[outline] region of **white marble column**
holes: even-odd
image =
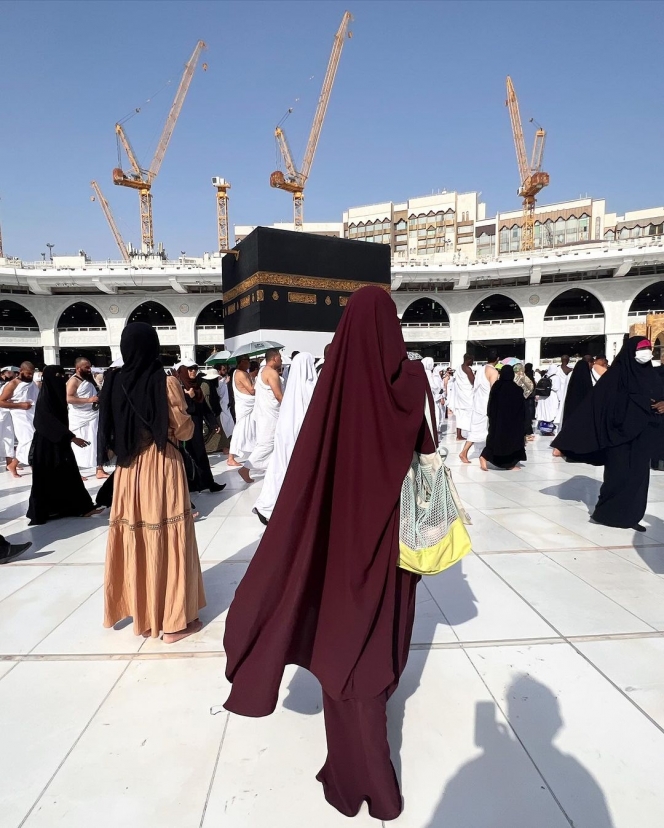
[[[44,354],[44,365],[50,365],[59,364],[59,349],[53,345],[49,345],[47,346],[43,346]]]
[[[451,366],[455,369],[462,364],[464,356],[467,350],[467,340],[452,340],[450,344],[450,360]]]
[[[525,342],[525,363],[532,363],[534,369],[538,368],[541,357],[541,337],[526,337]]]

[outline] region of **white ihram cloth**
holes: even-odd
[[[473,391],[471,418],[467,439],[474,443],[479,443],[486,442],[488,431],[488,404],[491,387],[487,374],[487,368],[490,366],[485,366],[477,371]]]
[[[558,373],[558,366],[553,365],[549,367],[546,375],[551,381],[552,386],[550,397],[537,401],[536,414],[537,421],[548,422],[554,423],[559,412],[560,404],[560,389],[561,385]]]
[[[29,454],[34,432],[34,427],[33,423],[36,403],[39,393],[39,388],[34,381],[29,383],[19,381],[10,401],[14,403],[31,402],[33,406],[28,410],[12,409],[10,410],[15,438],[17,442],[15,456],[22,465],[29,465]]]
[[[79,447],[72,443],[72,447],[79,469],[86,469],[97,468],[97,440],[99,416],[99,411],[94,409],[92,403],[77,405],[69,404],[69,430],[76,436],[86,441],[91,445],[84,447]],[[87,380],[83,380],[77,385],[76,396],[82,399],[91,398],[98,395],[98,391],[95,385]]]
[[[0,409],[0,458],[14,458],[15,443],[11,412],[9,409]],[[6,383],[5,381],[0,384],[0,392]]]
[[[559,397],[559,406],[557,415],[554,422],[559,426],[562,424],[565,400],[571,374],[566,374],[562,369],[562,367],[558,367],[557,371],[557,375],[560,384]]]
[[[469,432],[471,417],[473,393],[473,385],[469,379],[461,366],[455,371],[455,388],[454,395],[455,401],[454,412],[456,416],[456,427],[463,432]]]
[[[255,396],[243,392],[237,387],[236,378],[239,372],[239,368],[233,374],[232,380],[234,391],[236,420],[229,450],[230,454],[240,462],[249,457],[255,446],[256,436],[255,422],[253,416],[253,412],[255,405]]]
[[[274,450],[267,468],[262,490],[255,504],[255,510],[268,519],[270,518],[277,500],[298,435],[309,405],[318,377],[313,356],[309,353],[301,352],[295,356],[291,365],[274,437]]]
[[[230,409],[230,401],[227,383],[221,378],[217,386],[221,409],[219,417],[221,426],[226,437],[230,439],[233,433],[235,425]]]
[[[254,449],[249,457],[244,463],[247,468],[258,472],[266,470],[274,448],[275,433],[280,411],[280,404],[269,385],[263,381],[263,371],[260,371],[256,381],[255,390],[255,404],[252,418],[256,425],[256,441]]]
[[[443,394],[443,383],[441,378],[439,372],[434,370],[434,362],[432,358],[429,357],[422,359],[422,365],[425,371],[431,390],[434,402],[437,428],[440,434],[441,424],[444,414],[444,409],[442,408]]]
[[[454,413],[456,405],[456,385],[454,376],[450,376],[447,381],[446,398],[446,402],[448,409]]]

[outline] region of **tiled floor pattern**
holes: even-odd
[[[540,438],[528,448],[529,461],[520,472],[482,472],[477,464],[461,466],[456,441],[447,438],[458,489],[472,517],[473,554],[455,568],[421,583],[410,661],[388,713],[393,755],[402,783],[406,810],[394,826],[425,828],[662,828],[664,813],[664,474],[652,474],[646,535],[590,524],[588,510],[597,497],[602,471],[553,459],[547,439]],[[196,497],[201,513],[197,533],[208,600],[202,633],[171,647],[133,636],[130,623],[111,631],[101,627],[106,518],[65,520],[28,530],[24,517],[30,478],[14,481],[0,473],[0,530],[13,540],[32,539],[33,547],[20,561],[0,568],[0,828],[218,828],[377,826],[364,809],[352,823],[328,806],[314,777],[326,757],[320,691],[307,672],[288,669],[276,714],[260,721],[232,717],[220,708],[227,694],[222,647],[225,616],[235,589],[258,544],[263,529],[250,511],[260,486],[248,488],[218,460],[217,477],[229,484],[224,493]]]

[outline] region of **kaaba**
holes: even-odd
[[[250,340],[277,340],[288,350],[309,350],[316,356],[321,356],[325,344],[330,342],[348,301],[353,292],[366,285],[378,285],[390,292],[390,246],[265,227],[259,227],[233,248],[238,254],[229,253],[222,259],[222,280],[225,348],[234,351]]]

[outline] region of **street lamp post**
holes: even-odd
[[[53,249],[55,245],[51,243],[47,243],[46,245],[49,249],[49,255],[50,261],[53,261],[53,257],[52,250]]]

